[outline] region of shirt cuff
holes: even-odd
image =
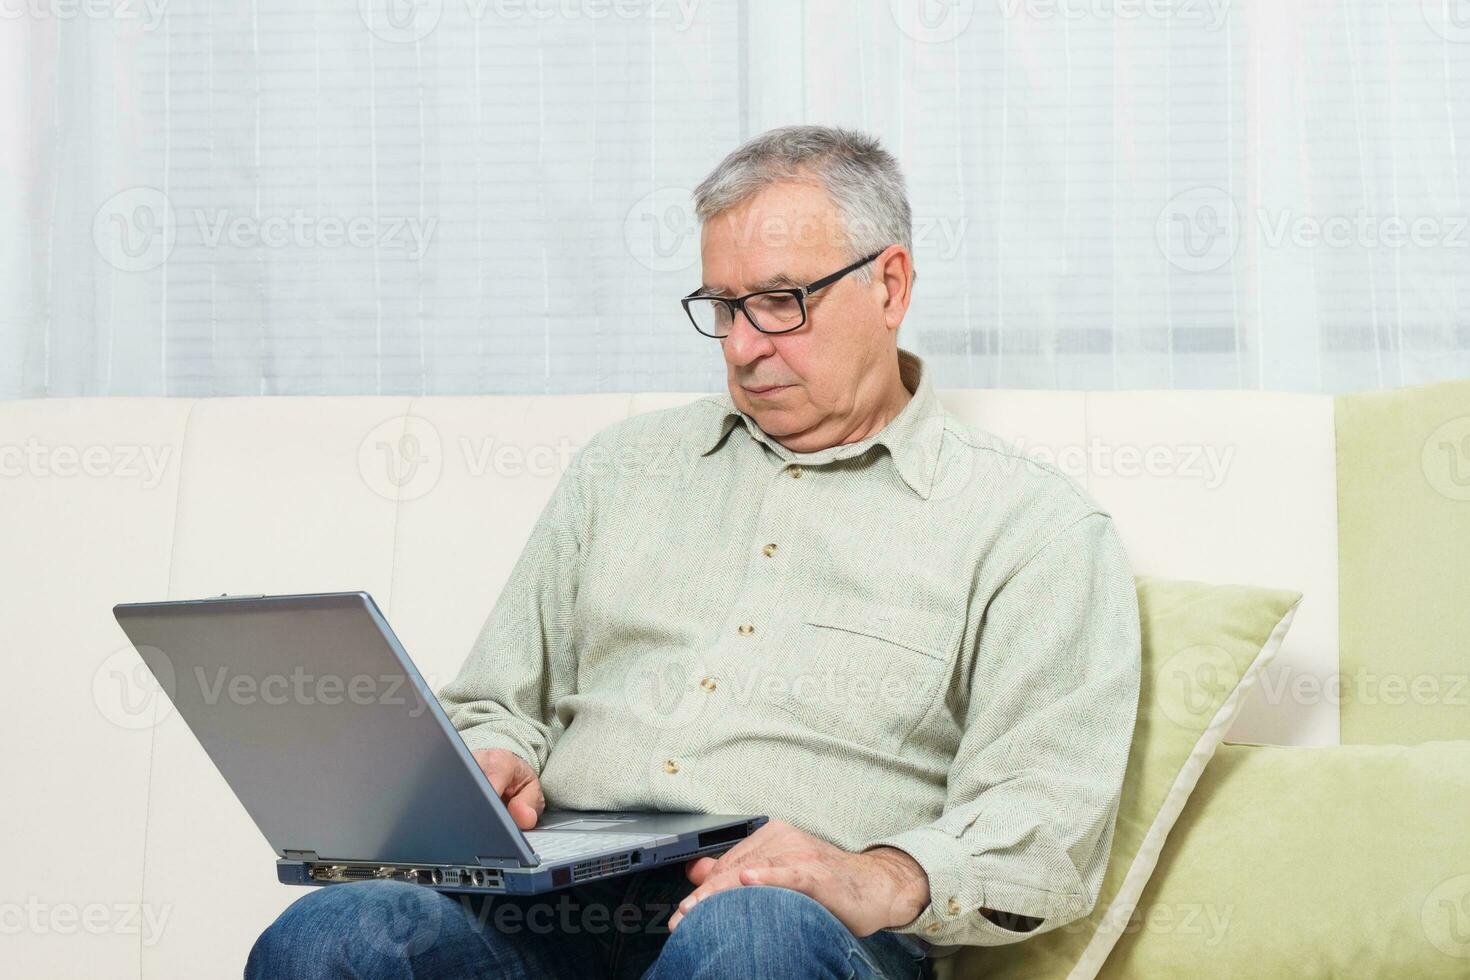
[[[970,854],[962,841],[934,827],[926,826],[904,831],[873,842],[864,849],[889,846],[907,853],[922,867],[929,881],[930,902],[913,921],[887,931],[921,936],[935,945],[966,945],[989,946],[1017,943],[1086,913],[1086,899],[1079,893],[1066,895],[999,880],[986,874],[986,856]],[[981,913],[982,908],[1032,917],[1041,920],[1035,928],[1024,931],[1005,928]]]
[[[540,772],[537,754],[515,737],[496,729],[489,722],[458,732],[462,739],[471,752],[492,749],[503,749],[511,752],[526,761],[539,778]]]

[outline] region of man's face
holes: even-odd
[[[884,276],[875,274],[867,284],[851,274],[807,298],[807,323],[792,332],[771,335],[758,332],[743,315],[737,314],[728,336],[719,341],[727,366],[727,382],[736,407],[753,417],[764,431],[777,438],[808,432],[829,419],[850,418],[858,401],[878,397],[875,367],[894,354],[897,323]],[[771,185],[753,197],[708,221],[702,231],[703,287],[706,292],[733,297],[762,289],[805,285],[850,265],[842,222],[832,202],[817,183],[793,179]]]

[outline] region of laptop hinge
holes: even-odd
[[[286,860],[315,862],[320,860],[318,854],[313,850],[283,849],[282,854]]]
[[[516,870],[528,867],[534,867],[540,864],[540,858],[534,855],[531,863],[525,864],[514,858],[501,858],[482,856],[477,856],[476,861],[481,867],[510,870]]]

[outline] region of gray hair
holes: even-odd
[[[842,220],[847,249],[853,261],[896,243],[912,252],[912,214],[900,165],[877,138],[861,132],[826,126],[788,126],[767,131],[731,152],[694,190],[695,213],[701,225],[779,180],[813,177],[832,200]],[[862,281],[871,281],[871,266],[865,266],[855,273]]]

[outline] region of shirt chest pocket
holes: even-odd
[[[796,628],[793,648],[778,671],[786,687],[777,703],[817,733],[879,749],[896,750],[935,703],[948,677],[963,623],[956,615],[908,606],[872,603],[843,597],[828,597],[813,608]]]

